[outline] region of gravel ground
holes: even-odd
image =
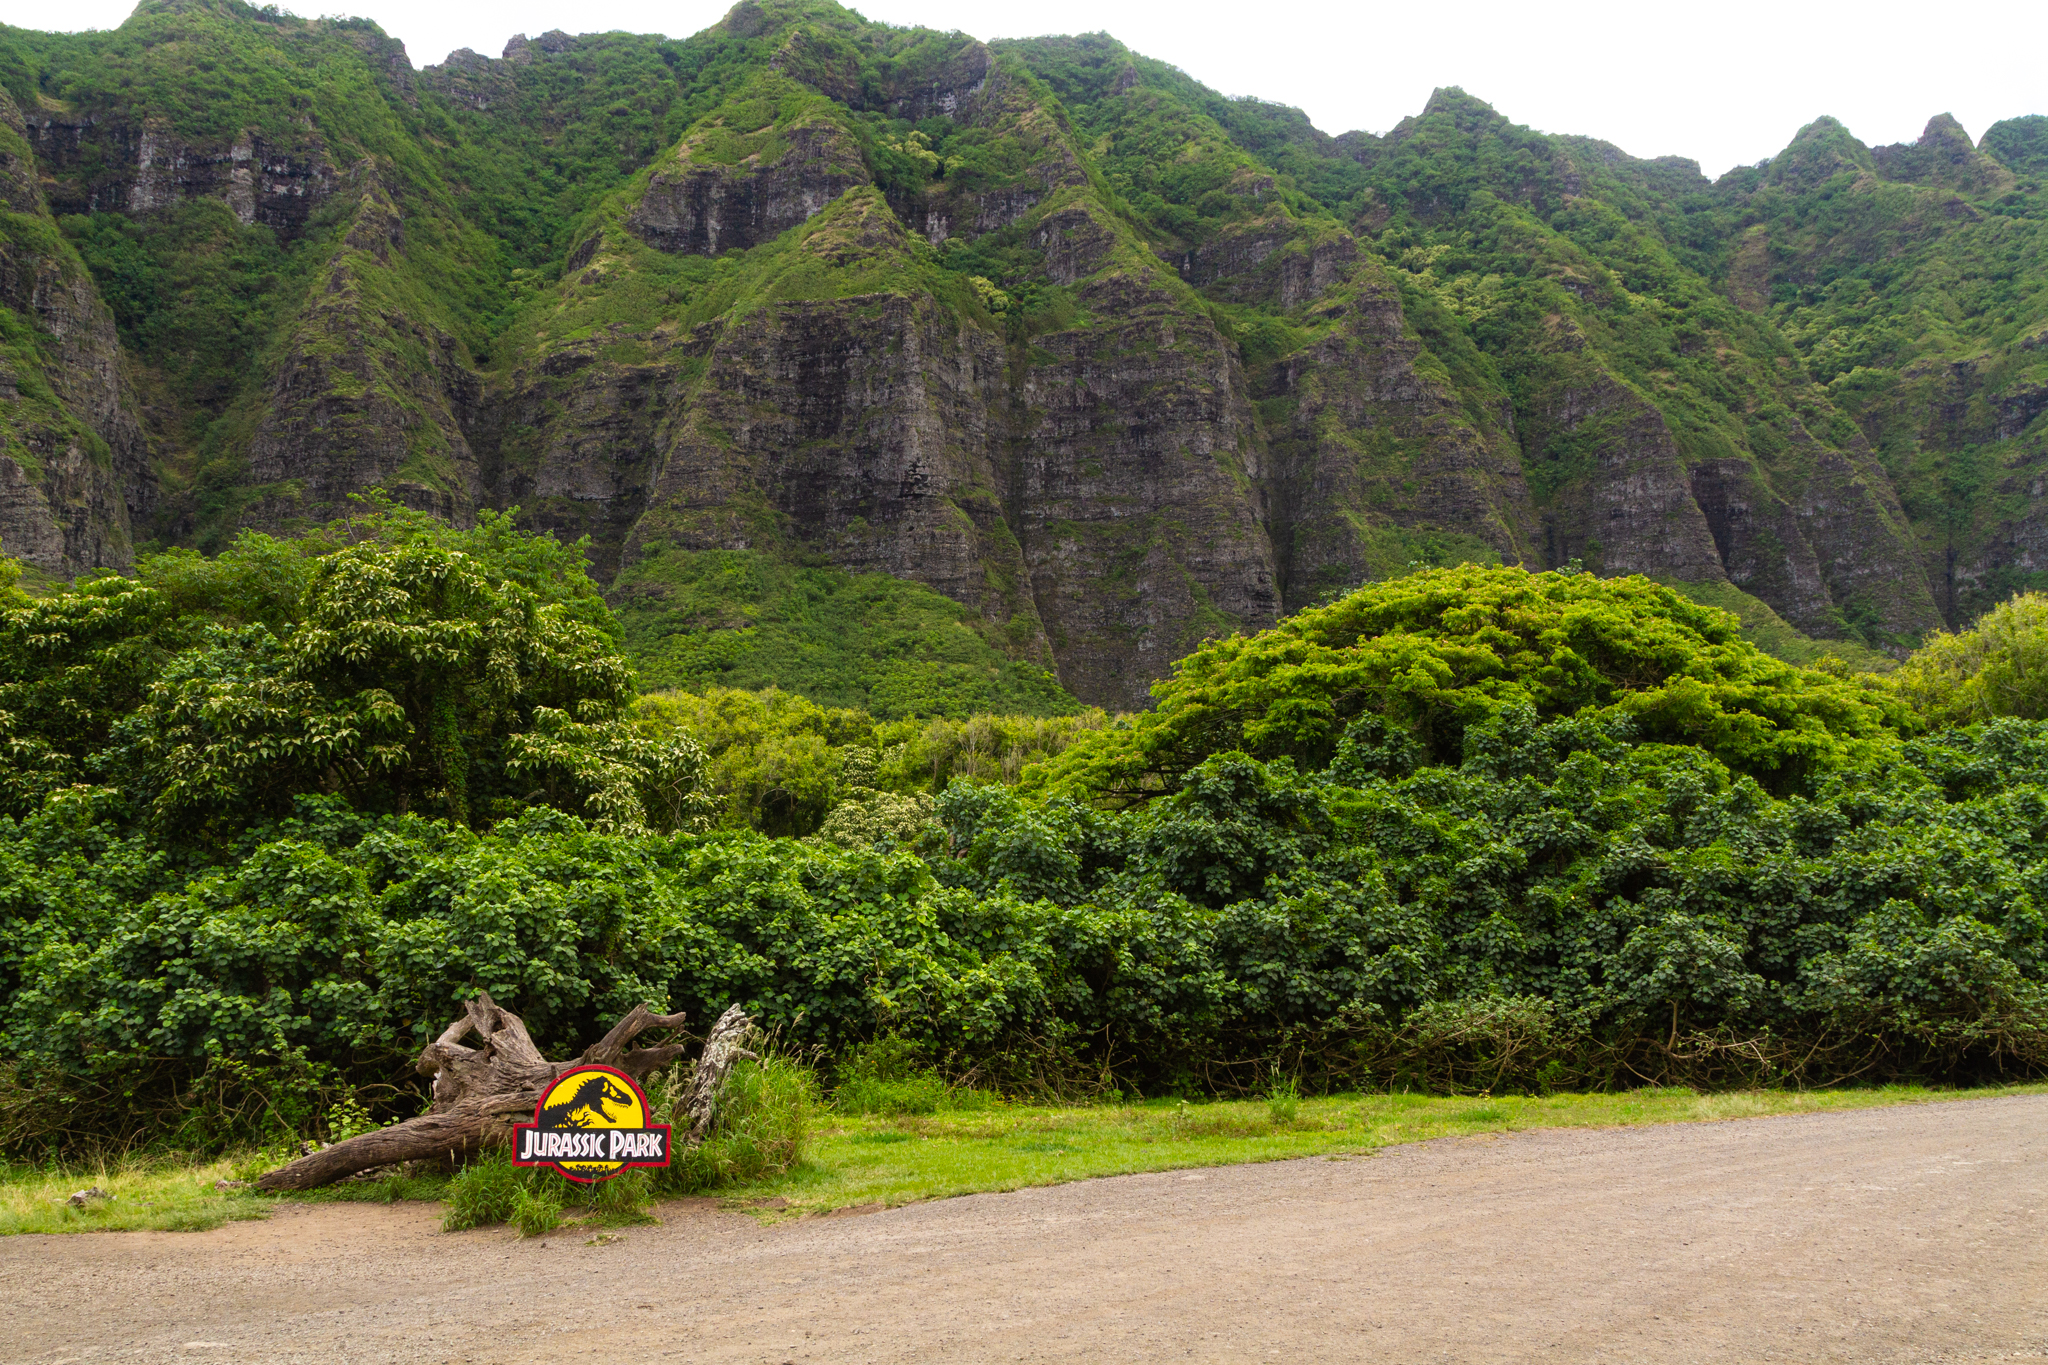
[[[1126,1177],[771,1225],[701,1204],[667,1206],[663,1226],[630,1229],[615,1243],[586,1247],[582,1233],[522,1242],[503,1230],[439,1234],[437,1208],[306,1205],[204,1234],[97,1234],[0,1240],[0,1358],[23,1361],[430,1362],[692,1361],[699,1362],[1098,1361],[1952,1361],[2048,1357],[2048,1095],[1727,1122],[1451,1139],[1376,1154]]]

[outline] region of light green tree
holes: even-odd
[[[2004,716],[2048,720],[2048,593],[2019,593],[1984,615],[1972,628],[1958,633],[1937,633],[1893,675],[1892,681],[1902,695],[1936,722],[1964,723]]]

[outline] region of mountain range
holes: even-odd
[[[1695,163],[1522,128],[1471,94],[1447,88],[1385,135],[1326,135],[1288,105],[1227,98],[1101,34],[996,42],[872,22],[827,0],[746,0],[694,38],[551,32],[420,69],[369,20],[306,20],[229,0],[145,0],[119,29],[65,35],[0,27],[0,547],[49,579],[130,564],[137,553],[325,524],[373,492],[459,523],[490,507],[587,546],[646,679],[687,685],[779,682],[883,714],[974,706],[1130,708],[1200,638],[1258,627],[1368,579],[1463,560],[1646,574],[1732,610],[1787,648],[1897,654],[2048,574],[2048,117],[2013,117],[1976,139],[1939,114],[1916,143],[1873,147],[1821,116],[1769,160],[1708,181]]]

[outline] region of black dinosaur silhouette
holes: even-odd
[[[604,1106],[631,1104],[634,1099],[632,1094],[610,1077],[596,1074],[582,1082],[568,1098],[541,1109],[536,1119],[541,1128],[590,1128],[599,1123],[610,1124],[618,1122]]]

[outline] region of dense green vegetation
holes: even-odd
[[[1939,633],[1911,659],[1895,681],[1897,688],[1925,713],[1949,723],[1966,723],[2004,716],[2048,720],[2048,595],[2031,593],[2018,595],[1985,614],[1972,629],[1956,634]]]
[[[1693,166],[1527,129],[1454,89],[1384,137],[1324,135],[1286,107],[1223,97],[1101,35],[995,44],[1003,105],[969,123],[923,100],[981,52],[968,37],[876,25],[826,0],[749,1],[693,39],[547,35],[495,62],[461,56],[417,76],[367,20],[305,20],[228,0],[149,0],[119,30],[66,36],[0,28],[0,80],[17,114],[81,128],[0,217],[0,249],[107,302],[163,489],[144,526],[135,570],[0,595],[0,1148],[226,1144],[406,1112],[407,1059],[481,986],[564,1052],[642,1000],[709,1018],[736,1001],[822,1060],[851,1108],[892,1086],[1161,1095],[1414,1087],[1488,1091],[2037,1076],[2047,1063],[2048,635],[2030,544],[2048,410],[2048,119],[1874,150],[1824,118],[1769,162],[1708,183]],[[814,303],[878,315],[885,299],[1019,389],[1049,374],[1145,368],[1193,326],[1245,386],[1246,436],[1278,471],[1349,459],[1364,500],[1333,510],[1326,486],[1274,484],[1276,628],[1200,641],[1211,616],[1162,623],[1190,650],[1140,715],[1084,710],[1050,668],[1057,632],[1026,574],[980,562],[982,606],[829,559],[877,530],[855,517],[827,545],[746,481],[619,517],[662,471],[578,462],[521,516],[471,507],[536,478],[578,397],[607,394],[577,440],[735,452],[754,352],[721,352],[739,379],[707,389],[711,338]],[[807,219],[742,251],[668,252],[628,226],[658,175],[774,165],[802,136],[845,178]],[[1675,499],[1720,496],[1702,583],[1619,576],[1590,507],[1610,456],[1650,450]],[[202,194],[135,209],[116,163],[136,112],[220,162],[246,137],[317,190],[301,223]],[[0,308],[4,453],[31,477],[63,445],[110,458],[62,396],[51,328]],[[335,525],[307,527],[304,480],[249,466],[263,422],[370,467],[439,520],[377,500]],[[1405,492],[1443,454],[1520,470],[1529,524],[1466,522]],[[947,516],[1000,543],[1034,435],[1021,429]],[[1347,426],[1331,415],[1377,381],[1431,397]],[[1038,225],[1072,209],[1061,230],[1105,262],[1090,295]],[[1358,535],[1354,554],[1294,562],[1322,513]],[[1800,569],[1783,549],[1817,505],[1844,511]],[[1049,543],[1118,536],[1122,516],[1041,526]],[[504,1216],[525,1187],[477,1174],[477,1207]],[[12,121],[0,151],[31,164]]]
[[[978,712],[1041,715],[1069,714],[1081,708],[1044,666],[1005,654],[1001,635],[975,612],[921,585],[884,574],[855,574],[829,567],[797,567],[756,551],[667,551],[646,558],[621,574],[611,594],[644,686],[701,691],[708,688],[787,689],[828,707],[859,709],[885,720],[924,716],[959,718]]]
[[[716,687],[700,694],[659,692],[641,698],[634,707],[634,725],[656,738],[686,736],[707,753],[706,788],[722,810],[720,826],[802,836],[811,834],[858,790],[907,795],[941,793],[954,778],[1007,784],[1017,782],[1028,765],[1061,753],[1079,738],[1111,723],[1101,710],[1054,717],[995,714],[882,721],[862,710],[822,707],[801,696],[771,688],[757,693]]]
[[[101,576],[39,600],[13,592],[0,642],[0,734],[8,756],[0,809],[24,816],[91,780],[171,843],[200,844],[288,814],[300,795],[336,795],[361,812],[427,813],[458,825],[481,824],[539,799],[621,829],[685,826],[701,818],[700,753],[687,737],[654,742],[624,721],[633,686],[608,614],[572,548],[513,532],[506,518],[486,515],[475,530],[455,533],[433,519],[389,508],[296,542],[249,532],[215,560],[176,550],[143,560],[135,577]]]
[[[1532,576],[1522,570],[1467,567],[1418,573],[1299,614],[1269,633],[1213,643],[1182,660],[1172,681],[1158,689],[1159,705],[1129,727],[1097,734],[1033,777],[1033,784],[1085,799],[1141,800],[1173,789],[1214,754],[1239,751],[1323,771],[1349,739],[1378,755],[1369,762],[1399,776],[1418,766],[1452,764],[1469,756],[1469,734],[1514,711],[1541,723],[1616,724],[1645,742],[1691,746],[1782,795],[1804,790],[1815,773],[1867,768],[1892,756],[1892,735],[1906,718],[1877,688],[1774,660],[1741,637],[1736,620],[1642,579],[1615,581],[1569,572]]]
[[[2007,634],[1994,633],[1960,729],[1912,706],[1920,684],[1792,667],[1746,644],[1733,619],[1646,581],[1475,567],[1422,571],[1191,655],[1141,717],[891,722],[777,693],[650,696],[631,713],[610,616],[568,550],[490,520],[468,533],[387,509],[296,542],[250,536],[211,562],[184,552],[4,610],[0,932],[0,1138],[16,1150],[173,1136],[189,1148],[409,1109],[405,1062],[476,987],[517,1009],[543,1047],[566,1052],[642,1000],[707,1018],[740,1001],[791,1045],[974,1076],[994,1088],[1198,1093],[1288,1086],[1497,1090],[2033,1075],[2048,1063],[2048,931],[2037,908],[2048,840],[2048,732],[1999,710]]]

